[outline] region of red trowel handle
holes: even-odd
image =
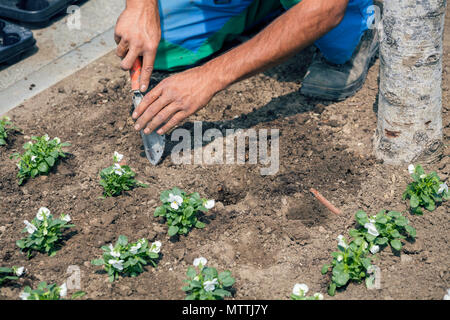
[[[130,69],[131,83],[131,87],[133,91],[139,91],[140,86],[139,83],[141,73],[142,65],[141,59],[139,56],[134,63],[131,70]]]

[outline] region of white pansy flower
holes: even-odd
[[[121,165],[117,163],[115,164],[114,165],[114,173],[120,176],[124,173],[124,171],[121,166]]]
[[[160,241],[154,241],[156,242],[152,243],[150,250],[150,252],[157,253],[161,252],[160,251],[161,245],[162,245]]]
[[[315,293],[314,296],[315,299],[318,300],[323,300],[324,298],[324,296],[320,293]]]
[[[370,252],[373,254],[375,254],[379,252],[380,248],[378,245],[372,245],[370,249]]]
[[[410,174],[413,174],[415,172],[415,168],[413,164],[411,164],[408,166],[408,170]]]
[[[24,267],[20,267],[16,269],[15,268],[14,273],[17,274],[15,275],[19,277],[23,275],[22,274],[25,272],[25,268]]]
[[[295,284],[292,291],[294,295],[301,296],[305,296],[308,291],[309,291],[309,287],[305,284],[301,284],[297,283],[298,284]]]
[[[122,161],[123,157],[123,155],[119,153],[116,150],[114,153],[114,162],[118,162],[117,163]]]
[[[139,249],[140,249],[142,245],[139,241],[137,244],[130,247],[130,251],[132,254],[136,254]]]
[[[366,242],[364,242],[364,249],[367,249],[368,245],[368,243]]]
[[[438,194],[440,194],[444,192],[444,189],[448,194],[448,190],[449,190],[447,185],[448,184],[444,183],[439,185]]]
[[[61,220],[65,221],[66,222],[70,222],[71,220],[71,218],[69,214],[62,214],[61,216]]]
[[[370,274],[374,273],[375,271],[375,267],[372,265],[371,265],[367,268],[367,272]]]
[[[182,197],[178,195],[174,195],[171,193],[169,194],[169,198],[168,200],[170,203],[171,208],[175,210],[178,210],[180,206],[181,206],[183,202],[183,198]]]
[[[50,211],[49,209],[45,207],[41,207],[38,211],[36,215],[36,218],[41,221],[45,220],[44,219],[44,217],[48,218],[50,215]]]
[[[205,291],[210,292],[214,291],[215,289],[215,287],[218,283],[218,279],[216,278],[212,279],[214,280],[209,281],[205,281],[204,283],[204,287]]]
[[[448,289],[446,295],[444,295],[443,300],[450,300],[450,289]]]
[[[378,230],[376,228],[375,224],[371,222],[370,223],[366,223],[364,226],[364,228],[366,228],[369,234],[375,237],[377,237],[379,234]]]
[[[199,276],[195,276],[193,280],[198,281],[199,281]]]
[[[110,254],[112,256],[116,258],[119,258],[121,254],[120,253],[120,252],[115,249],[112,244],[109,244]]]
[[[345,239],[343,235],[339,235],[337,238],[338,242],[338,246],[342,247],[342,248],[346,249],[348,246],[345,241]]]
[[[124,260],[115,259],[111,259],[107,262],[111,265],[116,269],[120,271],[124,270],[123,269],[123,264]]]
[[[212,209],[215,205],[215,200],[211,199],[212,200],[207,200],[204,205],[205,208],[209,210],[210,209]]]
[[[28,299],[30,295],[31,294],[23,291],[22,291],[19,297],[23,300],[28,300]]]
[[[45,133],[44,137],[45,141],[49,141],[50,139],[47,133],[46,135]]]
[[[422,179],[426,178],[426,174],[422,174],[421,176],[420,174],[420,179]]]
[[[338,255],[337,257],[337,261],[340,262],[343,260],[343,256],[342,255]]]
[[[199,258],[194,259],[193,264],[196,268],[197,267],[200,265],[202,265],[202,267],[206,266],[207,263],[207,259],[203,257],[199,257]]]
[[[27,231],[29,234],[33,234],[36,230],[37,232],[37,228],[27,220],[24,220],[24,225],[25,223]]]
[[[56,137],[52,140],[56,141],[58,144],[61,142],[60,138]]]
[[[63,284],[58,288],[60,289],[59,293],[60,297],[64,297],[67,296],[67,286],[65,282],[64,284]]]
[[[37,157],[38,156],[33,155],[31,158],[31,161],[34,162]]]

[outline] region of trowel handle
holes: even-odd
[[[139,91],[140,86],[139,83],[141,72],[142,66],[142,62],[140,57],[138,57],[134,63],[131,70],[130,69],[131,83],[131,87],[133,91]]]

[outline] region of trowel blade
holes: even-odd
[[[150,163],[154,165],[158,164],[164,152],[165,144],[165,135],[160,135],[155,132],[146,135],[142,129],[140,132],[142,139],[146,156]],[[138,91],[133,91],[133,105],[135,110],[143,98],[142,92]]]

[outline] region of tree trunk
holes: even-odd
[[[376,156],[388,164],[397,164],[419,162],[430,162],[441,156],[443,148],[442,113],[442,69],[444,20],[446,7],[446,0],[388,0],[384,2],[380,49],[380,84],[378,102],[378,123],[374,141],[375,152]]]

